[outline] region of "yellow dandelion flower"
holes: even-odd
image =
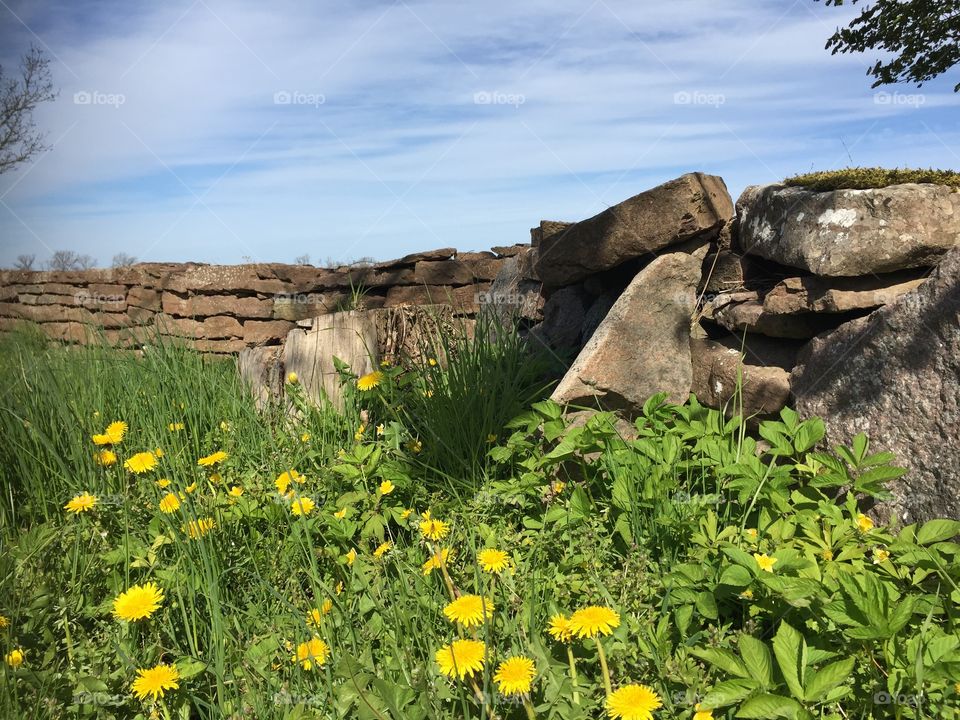
[[[225,420],[220,422],[219,426],[222,431],[227,432],[232,432],[232,424],[228,421]]]
[[[446,564],[450,556],[450,551],[447,547],[433,554],[422,566],[422,574],[425,576],[429,576],[434,569],[439,569]]]
[[[161,478],[156,480],[156,484],[159,488],[164,489],[168,487],[172,482],[167,478]]]
[[[117,461],[117,456],[112,450],[104,449],[94,454],[94,459],[97,464],[104,466],[113,466]]]
[[[377,387],[384,380],[384,374],[380,371],[374,371],[358,378],[357,383],[358,390],[365,392]]]
[[[572,641],[573,637],[573,631],[570,624],[570,618],[562,614],[555,614],[550,619],[548,626],[548,632],[555,640],[568,643]]]
[[[702,709],[700,704],[698,702],[694,708],[695,712],[693,720],[715,720],[711,709]]]
[[[609,635],[620,623],[620,615],[612,609],[602,606],[589,606],[572,613],[569,622],[572,633],[581,638],[587,637],[594,638],[600,635]]]
[[[189,494],[191,494],[195,491],[197,487],[197,483],[193,482],[185,488],[185,492]]]
[[[606,700],[606,708],[608,716],[614,720],[652,720],[654,711],[662,706],[662,701],[654,690],[644,685],[635,684],[625,686],[613,692]]]
[[[391,549],[393,545],[391,541],[386,541],[382,543],[374,550],[373,555],[376,558],[380,558],[387,552]]]
[[[290,384],[297,384],[299,380],[297,373],[292,370],[287,376],[287,382]]]
[[[329,656],[330,651],[328,645],[318,637],[314,636],[311,640],[301,643],[297,646],[296,654],[292,656],[292,661],[301,665],[306,670],[312,670],[315,665],[318,669],[325,664]]]
[[[25,657],[25,652],[20,648],[16,648],[5,655],[4,660],[10,667],[15,669],[19,667],[23,664]]]
[[[239,486],[233,486],[229,491],[229,495],[233,497],[238,498],[242,496],[244,492],[243,488]]]
[[[278,491],[281,495],[286,493],[292,481],[302,485],[306,478],[295,470],[294,469],[290,469],[280,474],[276,479],[275,484]]]
[[[307,516],[316,507],[315,503],[309,496],[304,496],[294,500],[291,506],[291,511],[294,516]]]
[[[411,514],[412,514],[413,510],[411,509],[405,509],[401,514],[401,519],[404,520],[408,519]]]
[[[454,640],[453,642],[440,648],[434,656],[442,673],[451,678],[457,677],[461,679],[479,672],[483,669],[483,662],[487,652],[487,644],[479,640]]]
[[[428,364],[431,366],[435,366],[438,364],[437,363],[436,359],[432,358],[432,357],[428,359]]]
[[[159,608],[164,598],[163,594],[159,587],[153,582],[149,582],[142,585],[135,585],[118,596],[113,603],[113,613],[116,618],[130,622],[148,618]]]
[[[305,443],[310,441],[312,437],[310,433],[306,432],[305,432],[301,434],[300,438],[301,442]]]
[[[104,433],[92,436],[93,442],[98,445],[108,445],[119,444],[123,439],[128,428],[127,423],[120,421],[115,421],[108,426]]]
[[[873,564],[880,564],[886,561],[890,558],[890,553],[886,549],[878,548],[873,548]]]
[[[753,556],[762,571],[773,573],[774,571],[774,565],[778,562],[778,558],[771,557],[763,553],[754,553]]]
[[[164,456],[164,452],[161,447],[157,447],[154,451],[153,450],[154,454],[157,458],[161,458]]]
[[[530,692],[532,682],[536,674],[534,662],[529,658],[521,656],[514,656],[506,659],[498,666],[492,680],[497,682],[500,693],[507,696],[526,694]]]
[[[341,520],[345,518],[347,513],[347,508],[345,507],[340,510],[333,513],[333,515],[336,519]]]
[[[395,490],[395,485],[389,480],[384,480],[379,487],[379,491],[381,495],[387,495],[391,493]]]
[[[180,431],[184,430],[185,426],[184,422],[172,422],[168,424],[168,431],[173,432]]]
[[[355,433],[354,436],[355,441],[360,442],[363,438],[365,430],[365,426],[361,425]]]
[[[419,454],[422,449],[422,442],[419,440],[411,440],[406,443],[407,449],[415,454]]]
[[[478,626],[489,620],[495,608],[491,600],[477,595],[464,595],[447,604],[443,611],[445,616],[452,622],[458,623],[466,627]]]
[[[313,625],[317,627],[321,626],[322,617],[330,613],[332,609],[333,604],[331,599],[327,599],[322,603],[321,608],[313,608],[308,611],[306,619],[308,625]]]
[[[222,475],[218,472],[214,472],[208,478],[210,482],[216,484],[220,483],[223,479]]]
[[[141,700],[145,700],[149,695],[155,700],[163,697],[165,691],[178,689],[180,676],[175,665],[160,663],[150,669],[137,669],[137,677],[131,686],[132,692]]]
[[[153,452],[140,452],[130,457],[124,462],[124,466],[127,470],[136,474],[141,474],[149,471],[156,467],[157,463],[157,458]]]
[[[10,624],[9,618],[4,615],[0,614],[0,629],[8,628]]]
[[[337,585],[335,587],[335,594],[340,595],[343,591],[344,586],[343,581],[338,581]]]
[[[739,594],[739,598],[748,600],[752,600],[754,598],[754,594],[752,590],[748,588]]]
[[[357,553],[355,549],[351,548],[351,549],[346,555],[347,564],[352,565],[357,557]]]
[[[87,511],[93,508],[97,502],[97,498],[86,491],[85,493],[77,495],[70,500],[64,507],[67,511],[77,514]]]
[[[229,455],[224,451],[217,451],[209,455],[198,459],[197,464],[204,467],[215,465],[228,459]]]
[[[499,574],[509,567],[510,561],[508,554],[502,550],[489,548],[479,552],[477,558],[482,569],[486,572],[495,574]]]
[[[190,539],[199,539],[207,535],[215,526],[213,518],[208,517],[202,518],[195,521],[190,521],[183,529],[188,535]]]
[[[449,534],[450,528],[449,524],[441,520],[432,518],[429,511],[423,515],[424,519],[420,522],[419,527],[421,533],[426,539],[437,541],[442,540]]]
[[[159,506],[160,511],[166,514],[171,514],[177,511],[181,506],[181,499],[176,493],[170,492],[165,495],[160,501]]]
[[[873,520],[860,512],[857,517],[856,521],[858,528],[861,533],[867,533],[875,527]]]

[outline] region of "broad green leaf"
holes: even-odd
[[[804,697],[803,684],[803,677],[806,665],[806,644],[801,634],[785,621],[782,621],[773,642],[773,649],[782,674],[793,696],[801,701]]]
[[[719,584],[739,588],[747,587],[752,581],[753,577],[747,569],[740,565],[731,565],[724,569],[719,580]]]
[[[766,644],[750,635],[740,635],[739,648],[741,657],[751,677],[758,682],[765,688],[771,686],[773,681],[771,652]]]
[[[716,648],[694,648],[690,652],[695,656],[709,663],[715,667],[739,678],[749,678],[749,673],[745,666],[737,656],[729,650]]]
[[[849,678],[855,663],[855,659],[851,657],[833,663],[812,674],[805,688],[805,698],[810,702],[822,701],[826,693]]]
[[[802,705],[793,699],[777,695],[764,694],[749,699],[741,705],[736,717],[759,719],[784,718],[791,720],[799,718],[804,711]]]
[[[719,708],[738,703],[760,688],[759,684],[749,678],[741,680],[729,680],[717,684],[705,695],[702,701],[703,706],[711,708]]]
[[[937,519],[926,522],[919,530],[916,537],[916,542],[921,545],[927,545],[932,543],[951,539],[960,533],[960,522],[946,519]]]
[[[713,620],[718,619],[718,610],[715,598],[712,592],[704,591],[698,594],[696,602],[696,607],[699,613],[704,617]]]

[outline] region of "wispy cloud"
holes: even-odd
[[[747,184],[773,181],[796,171],[849,164],[960,165],[943,147],[957,147],[956,101],[949,82],[872,91],[864,72],[872,57],[831,57],[822,47],[827,36],[855,12],[808,1],[715,3],[691,0],[652,4],[609,0],[473,4],[405,0],[347,3],[287,1],[274,4],[189,0],[177,3],[7,3],[0,10],[6,70],[32,40],[48,47],[61,97],[37,115],[56,147],[33,164],[0,178],[0,264],[21,253],[68,247],[107,260],[119,250],[147,259],[237,262],[244,258],[284,261],[308,251],[313,257],[393,256],[440,243],[473,249],[526,240],[526,229],[543,217],[579,219],[682,172],[699,169],[722,174],[735,195]]]

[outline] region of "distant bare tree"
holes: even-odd
[[[61,271],[75,269],[77,266],[77,254],[72,251],[66,250],[59,250],[54,252],[46,264],[48,269],[54,271]]]
[[[91,256],[86,254],[82,255],[68,250],[60,250],[55,252],[47,262],[47,268],[54,271],[75,270],[86,270],[95,267],[97,261]]]
[[[39,48],[33,46],[22,58],[18,77],[5,76],[0,66],[0,174],[10,170],[48,148],[43,143],[44,135],[35,128],[33,112],[41,103],[53,100],[57,94],[53,89],[48,60]]]
[[[33,270],[33,266],[37,256],[33,254],[23,254],[18,256],[14,267],[18,270],[27,271]]]
[[[294,259],[294,263],[298,265],[310,265],[310,254],[305,254],[298,256]]]
[[[127,268],[137,263],[138,259],[134,256],[122,252],[114,255],[111,264],[113,268]]]

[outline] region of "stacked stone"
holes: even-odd
[[[125,269],[54,272],[0,271],[0,330],[9,330],[24,319],[36,323],[51,338],[77,343],[103,339],[114,345],[136,345],[155,333],[188,339],[200,351],[212,353],[236,353],[246,347],[280,344],[297,321],[347,309],[450,303],[458,315],[471,316],[477,312],[493,279],[516,248],[498,248],[499,252],[460,253],[447,247],[361,267],[319,268],[298,265],[266,264],[227,266],[194,264],[141,264]]]

